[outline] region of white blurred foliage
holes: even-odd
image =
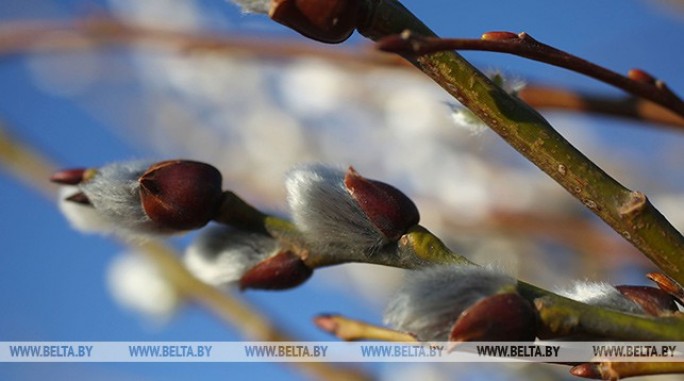
[[[170,318],[182,302],[182,298],[171,283],[163,276],[155,264],[139,253],[124,253],[114,257],[107,271],[107,285],[114,299],[123,306],[150,318],[155,321],[162,322]]]
[[[143,24],[169,28],[182,29],[194,29],[200,26],[203,17],[199,9],[199,0],[185,0],[181,1],[169,0],[147,0],[143,1],[129,0],[109,0],[110,9],[116,16],[129,21]]]
[[[96,82],[97,78],[103,75],[101,71],[103,67],[102,57],[90,50],[86,49],[80,52],[74,52],[27,55],[27,67],[35,85],[47,93],[58,96],[75,96],[85,92]],[[83,36],[70,32],[63,31],[52,33],[33,43],[30,49],[40,50],[56,41],[69,41],[73,45],[80,45],[89,46],[94,44]]]
[[[239,6],[243,12],[267,13],[270,7],[271,0],[232,0],[232,2]]]

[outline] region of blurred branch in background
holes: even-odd
[[[264,59],[276,59],[302,57],[312,57],[331,61],[339,65],[411,68],[407,63],[394,55],[378,53],[373,48],[333,49],[291,40],[278,40],[243,36],[185,32],[133,24],[106,17],[93,17],[67,23],[35,20],[6,22],[0,28],[0,55],[78,51],[116,45],[134,45],[145,44],[155,48],[176,50],[183,54],[216,53]],[[541,109],[549,108],[577,112],[587,112],[638,120],[676,128],[684,128],[684,118],[650,101],[637,99],[577,93],[571,89],[554,87],[547,84],[532,84],[526,86],[518,96],[532,106]]]
[[[173,249],[158,241],[151,241],[140,245],[130,244],[134,250],[152,261],[181,296],[214,314],[222,320],[238,329],[244,335],[251,340],[260,341],[297,341],[294,338],[275,326],[263,314],[229,292],[223,292],[216,288],[201,281],[191,274],[181,262]],[[44,196],[52,198],[56,188],[47,181],[57,168],[50,160],[11,136],[5,123],[0,120],[0,168],[6,169],[14,176],[32,188],[37,190]],[[339,367],[325,362],[294,362],[288,363],[317,380],[372,380],[371,376],[357,369]]]

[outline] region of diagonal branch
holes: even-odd
[[[640,69],[633,69],[625,76],[613,71],[538,41],[525,32],[518,34],[507,32],[491,32],[483,34],[482,39],[445,39],[436,37],[422,36],[407,31],[400,35],[388,36],[378,41],[377,47],[381,50],[399,53],[405,55],[423,55],[442,51],[455,50],[469,50],[488,51],[511,54],[571,70],[607,83],[634,95],[648,99],[667,108],[684,117],[684,101],[671,91],[663,81],[656,79]]]
[[[667,274],[680,283],[684,283],[684,236],[651,204],[643,193],[629,190],[601,169],[560,135],[542,116],[519,99],[512,97],[485,76],[459,55],[451,50],[416,57],[412,52],[403,56],[440,85],[456,99],[471,110],[513,147],[562,186],[571,194],[641,251]],[[412,30],[421,35],[435,36],[433,32],[396,0],[367,0],[367,16],[358,30],[367,37],[376,40],[400,33],[405,30]]]

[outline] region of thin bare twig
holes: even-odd
[[[553,109],[600,114],[643,122],[654,123],[678,129],[684,129],[684,118],[661,106],[650,101],[634,97],[614,97],[586,94],[562,88],[536,84],[528,84],[518,92],[517,96],[531,106],[540,109]]]
[[[214,33],[184,32],[170,29],[131,24],[107,17],[96,17],[68,22],[30,21],[7,22],[0,25],[0,55],[8,56],[16,54],[57,51],[78,51],[91,49],[100,46],[141,43],[158,48],[176,50],[187,54],[204,52],[227,53],[267,59],[280,59],[290,57],[309,57],[327,60],[345,65],[375,65],[408,67],[406,63],[396,57],[380,53],[371,49],[324,49],[318,46],[282,39],[250,37],[235,34],[221,35]]]
[[[123,44],[144,43],[156,48],[172,49],[188,54],[231,54],[266,59],[314,57],[349,66],[381,66],[399,68],[410,68],[408,64],[395,56],[383,54],[369,49],[351,49],[345,50],[324,48],[290,40],[257,38],[235,35],[223,36],[215,34],[183,32],[131,24],[105,17],[97,17],[66,23],[42,21],[23,21],[6,23],[0,26],[0,56],[9,56],[17,54],[78,51]],[[532,106],[538,108],[557,108],[576,111],[593,112],[684,128],[684,118],[648,101],[612,98],[579,94],[571,90],[532,85],[523,89],[518,95]]]
[[[489,51],[511,54],[560,67],[583,74],[614,86],[634,95],[648,99],[684,117],[684,101],[668,88],[664,82],[655,78],[639,69],[633,69],[625,76],[576,56],[540,42],[524,32],[517,34],[509,32],[492,32],[483,34],[482,39],[448,39],[429,36],[421,36],[407,31],[399,35],[388,36],[378,41],[377,46],[380,50],[405,54],[423,55],[448,50],[466,50]]]

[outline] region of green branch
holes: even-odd
[[[684,238],[647,199],[642,193],[629,190],[607,174],[567,141],[537,112],[520,100],[509,95],[455,52],[439,52],[418,57],[409,54],[405,58],[430,77],[465,106],[471,110],[513,147],[555,180],[593,212],[640,250],[660,268],[679,283],[684,283]],[[375,40],[409,30],[424,36],[436,36],[433,32],[396,0],[365,0],[365,17],[358,29],[366,37]]]

